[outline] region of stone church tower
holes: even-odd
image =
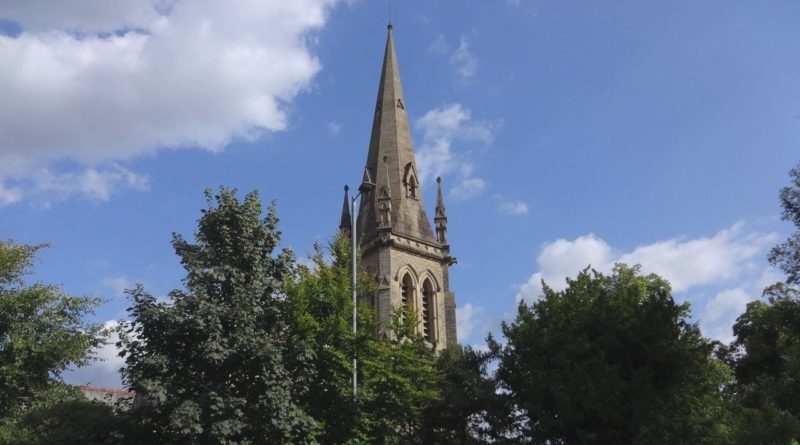
[[[448,267],[455,263],[446,237],[447,219],[441,189],[441,179],[437,178],[438,191],[435,212],[435,236],[425,210],[409,127],[406,103],[402,89],[392,35],[392,25],[388,24],[388,33],[367,160],[360,189],[361,195],[359,211],[355,222],[357,235],[363,254],[362,267],[376,278],[380,288],[371,303],[379,316],[381,330],[385,333],[389,332],[393,308],[407,308],[413,310],[419,318],[418,331],[439,350],[456,343],[455,296],[450,288]],[[350,233],[352,229],[346,190],[340,227],[343,232]]]

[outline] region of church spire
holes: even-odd
[[[344,198],[340,223],[339,228],[341,232],[348,236],[352,233],[352,227],[348,194],[349,188],[346,184],[344,187]]]
[[[387,37],[368,155],[364,176],[381,187],[386,183],[391,191],[390,217],[393,233],[429,242],[437,242],[424,209],[409,126],[405,99],[402,88],[393,38],[393,28],[390,23],[387,27]],[[359,232],[367,241],[378,234],[376,221],[383,221],[378,202],[380,188],[374,196],[367,195],[362,199],[357,221]]]

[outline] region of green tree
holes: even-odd
[[[497,393],[497,384],[487,369],[494,357],[491,353],[478,351],[468,346],[453,345],[440,352],[437,358],[437,367],[443,375],[439,384],[440,398],[436,400],[425,410],[424,417],[425,421],[422,438],[424,443],[455,443],[462,444],[495,443],[501,442],[505,435],[505,424],[511,411],[505,404],[505,398]]]
[[[311,354],[308,380],[312,382],[303,398],[303,407],[320,425],[318,441],[328,444],[355,442],[367,440],[360,421],[361,413],[357,404],[353,403],[352,384],[352,362],[356,349],[356,340],[361,347],[373,341],[375,326],[371,311],[363,304],[358,307],[359,334],[355,337],[352,332],[352,299],[350,267],[350,246],[348,237],[338,236],[329,244],[330,262],[326,261],[325,254],[321,246],[316,244],[310,267],[300,265],[298,275],[289,281],[287,288],[287,298],[292,314],[295,343],[306,345]],[[370,296],[375,288],[373,281],[365,274],[359,274],[358,279],[358,296]]]
[[[800,164],[790,171],[791,183],[780,191],[779,197],[783,208],[782,219],[793,222],[797,230],[786,241],[774,247],[769,254],[769,259],[772,264],[781,268],[787,275],[787,283],[777,283],[764,290],[765,301],[755,301],[748,304],[745,312],[738,318],[733,327],[735,339],[728,349],[726,357],[736,377],[736,383],[728,389],[738,409],[738,442],[750,444],[783,444],[800,442],[800,290],[796,287],[800,282]]]
[[[726,443],[730,432],[724,403],[719,389],[730,380],[729,370],[722,362],[713,358],[714,344],[702,336],[697,325],[689,322],[689,303],[677,304],[672,297],[669,283],[656,275],[641,276],[638,268],[619,264],[609,276],[586,269],[567,281],[566,290],[556,291],[546,286],[540,299],[531,304],[520,303],[515,321],[502,327],[507,340],[505,348],[494,345],[501,357],[497,377],[523,417],[520,440],[540,444],[582,444],[587,443],[620,444]]]
[[[734,326],[735,340],[732,345],[733,354],[731,362],[736,378],[734,397],[741,406],[739,442],[751,444],[787,444],[794,440],[800,441],[800,292],[780,283],[769,287],[765,292],[769,301],[756,301],[749,303],[745,312],[737,320]]]
[[[422,437],[425,409],[441,397],[439,390],[441,375],[436,366],[434,351],[415,330],[419,318],[413,313],[402,313],[398,310],[394,313],[393,334],[390,338],[368,342],[359,353],[361,359],[363,388],[359,403],[362,414],[362,421],[370,443],[391,444],[419,444],[426,443]]]
[[[774,265],[779,267],[787,274],[787,278],[786,282],[791,285],[800,285],[800,163],[790,171],[791,184],[782,189],[779,196],[783,209],[782,216],[782,220],[792,222],[797,230],[784,242],[774,247],[771,251],[769,257],[769,261]]]
[[[321,426],[319,441],[323,443],[419,443],[424,411],[439,397],[437,386],[440,378],[432,349],[413,329],[414,314],[395,315],[395,335],[388,338],[376,335],[378,328],[369,302],[376,286],[367,274],[359,274],[358,281],[359,306],[358,311],[359,334],[353,337],[352,329],[351,256],[349,238],[339,235],[329,245],[330,261],[326,261],[323,250],[317,246],[310,267],[301,267],[298,276],[288,287],[288,300],[294,315],[297,341],[308,342],[312,355],[311,385],[305,399],[305,406]],[[352,358],[355,353],[358,358],[358,398],[354,403],[352,395]]]
[[[161,442],[180,443],[256,444],[263,443],[310,443],[314,432],[314,422],[298,404],[309,384],[305,380],[307,361],[302,345],[293,344],[283,288],[285,281],[293,272],[293,255],[287,250],[272,256],[279,241],[278,220],[273,205],[263,219],[261,202],[255,192],[250,193],[240,202],[233,189],[220,188],[218,195],[206,190],[207,206],[199,219],[194,244],[177,235],[173,235],[173,246],[187,272],[183,282],[187,290],[172,290],[168,302],[159,301],[139,286],[128,292],[133,302],[129,312],[131,320],[123,325],[120,344],[126,363],[123,373],[124,382],[133,390],[146,396],[148,403],[137,415],[147,430],[152,431]]]
[[[57,385],[36,396],[22,413],[4,428],[0,428],[0,444],[17,445],[108,445],[120,443],[117,433],[121,426],[122,418],[117,416],[115,409],[101,402],[87,400],[77,388],[69,385]]]
[[[18,421],[33,407],[53,401],[56,394],[64,388],[68,389],[61,380],[61,373],[69,366],[83,366],[93,359],[91,350],[103,342],[104,334],[100,325],[86,322],[86,318],[100,302],[100,299],[68,295],[55,286],[40,283],[28,284],[23,278],[31,272],[36,253],[44,246],[17,244],[10,241],[0,242],[0,439],[14,436],[23,432]]]

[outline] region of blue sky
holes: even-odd
[[[607,271],[616,260],[639,264],[672,280],[676,298],[692,302],[693,314],[709,337],[729,339],[731,322],[765,285],[782,278],[766,264],[766,251],[789,233],[791,227],[779,221],[778,189],[788,183],[787,171],[800,160],[800,2],[565,2],[488,0],[459,2],[395,1],[392,10],[396,48],[429,216],[435,202],[433,176],[443,175],[451,246],[460,263],[450,271],[457,297],[460,341],[476,345],[514,311],[518,299],[535,300],[541,277],[556,286],[588,264]],[[61,285],[69,293],[107,297],[94,320],[108,323],[125,316],[126,301],[121,290],[140,282],[158,296],[180,286],[182,271],[169,243],[172,231],[190,236],[204,204],[203,188],[222,185],[260,191],[263,201],[277,200],[284,243],[303,258],[314,242],[330,239],[338,224],[343,184],[356,185],[365,162],[386,32],[387,4],[375,1],[120,1],[112,7],[102,1],[0,1],[0,228],[0,239],[53,244],[40,258],[35,279]],[[113,359],[67,375],[70,382],[119,386]],[[99,353],[113,358],[113,347]]]

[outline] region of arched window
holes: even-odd
[[[435,341],[435,319],[434,315],[435,311],[434,297],[433,288],[430,280],[426,279],[422,287],[422,306],[421,315],[423,326],[423,334],[425,339],[429,341]]]
[[[403,317],[410,312],[408,311],[412,308],[413,294],[413,283],[410,275],[406,274],[403,278],[401,285],[401,301]]]

